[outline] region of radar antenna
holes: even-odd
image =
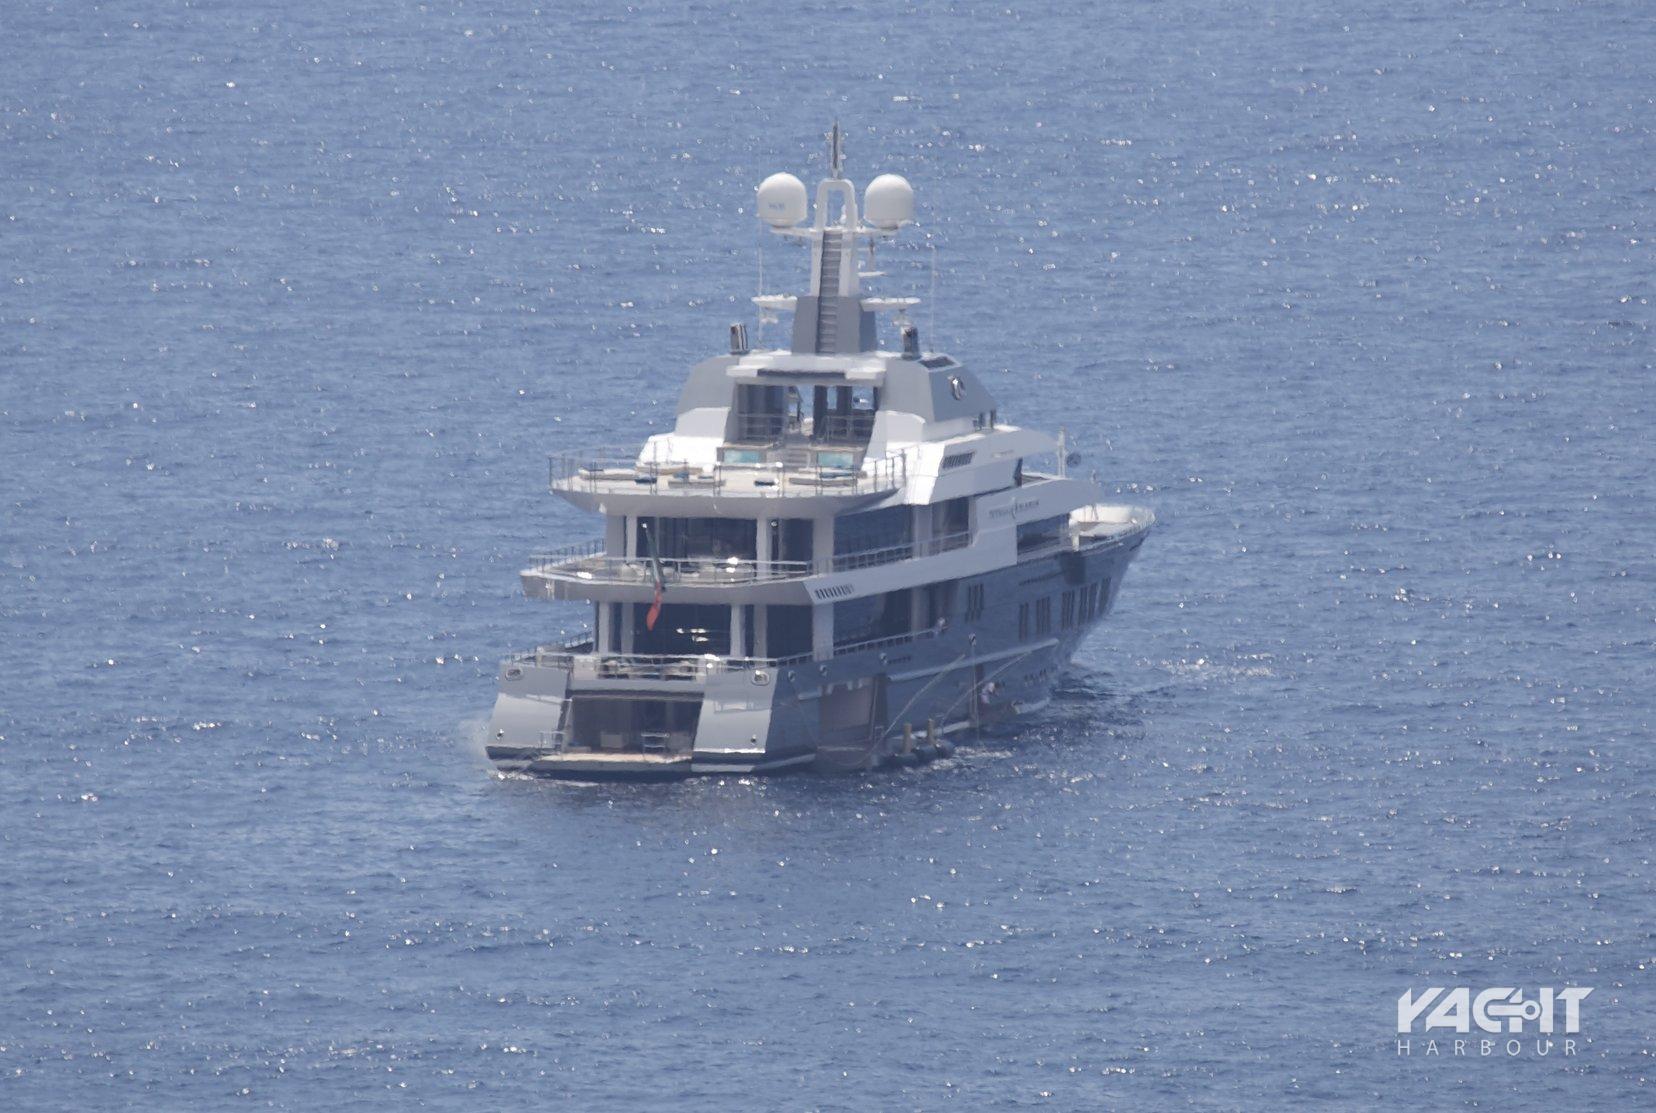
[[[902,176],[888,173],[875,177],[864,189],[860,213],[856,187],[843,176],[845,132],[837,118],[825,134],[830,177],[817,182],[814,216],[805,184],[790,173],[773,173],[756,190],[756,214],[772,233],[810,246],[810,287],[800,295],[765,293],[763,247],[759,254],[760,290],[753,300],[760,311],[761,327],[782,311],[794,312],[793,351],[800,354],[845,355],[878,350],[874,314],[884,311],[897,313],[899,328],[908,328],[907,312],[920,298],[864,296],[861,281],[882,276],[875,268],[875,244],[893,238],[903,227],[915,224],[914,190]],[[865,241],[868,246],[868,271],[859,268],[857,248]]]
[[[831,172],[833,179],[838,180],[842,178],[843,148],[842,141],[843,137],[839,122],[835,119],[831,131],[827,136],[829,143],[829,157]]]

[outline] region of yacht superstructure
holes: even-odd
[[[937,753],[950,733],[1040,705],[1081,637],[1107,614],[1154,517],[1147,509],[1102,503],[1096,483],[1068,476],[1059,441],[1005,422],[983,384],[954,357],[923,350],[907,314],[918,300],[863,294],[857,248],[887,240],[913,220],[913,192],[902,178],[882,174],[862,194],[842,176],[838,126],[831,137],[831,175],[818,185],[809,224],[806,186],[791,175],[774,175],[758,188],[758,214],[776,234],[810,244],[810,292],[756,297],[761,315],[793,314],[790,346],[750,351],[744,326],[732,325],[730,351],[694,367],[679,399],[675,427],[622,458],[577,454],[552,460],[551,491],[604,517],[603,537],[536,558],[521,576],[529,596],[590,604],[592,632],[565,644],[543,646],[503,662],[487,753],[501,768],[582,779],[667,779],[693,774],[766,772],[811,765],[850,769]],[[877,317],[894,314],[895,349],[880,348]],[[1030,462],[1057,453],[1053,469],[1037,472]]]

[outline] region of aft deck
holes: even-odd
[[[692,773],[692,758],[689,753],[665,754],[587,750],[530,749],[507,747],[490,747],[489,757],[504,769],[546,778],[585,781],[661,781],[685,778]]]
[[[551,669],[567,672],[572,682],[582,686],[600,685],[604,682],[663,682],[675,684],[704,684],[709,677],[736,672],[761,672],[810,659],[808,654],[786,657],[738,657],[713,655],[658,655],[595,651],[589,634],[578,643],[544,646],[508,657],[502,665],[507,678],[514,678],[512,670]]]
[[[589,634],[576,643],[544,646],[507,657],[501,665],[508,678],[514,680],[513,670],[550,669],[567,672],[575,688],[590,687],[593,681],[659,681],[681,683],[704,683],[710,677],[734,673],[756,673],[766,683],[776,669],[812,661],[814,655],[805,653],[784,657],[738,657],[713,655],[656,655],[595,651]],[[939,628],[927,628],[834,645],[828,659],[881,650],[938,637]]]

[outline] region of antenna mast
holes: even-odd
[[[831,172],[833,179],[838,180],[842,178],[843,151],[842,132],[839,123],[836,119],[828,136],[829,142],[829,157]]]

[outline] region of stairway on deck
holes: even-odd
[[[787,445],[782,448],[775,458],[787,470],[802,470],[811,466],[815,462],[812,454],[807,448],[796,445]]]
[[[834,352],[837,340],[837,299],[840,293],[840,265],[842,250],[841,233],[834,231],[824,231],[823,235],[819,279],[819,296],[815,345],[817,353]]]

